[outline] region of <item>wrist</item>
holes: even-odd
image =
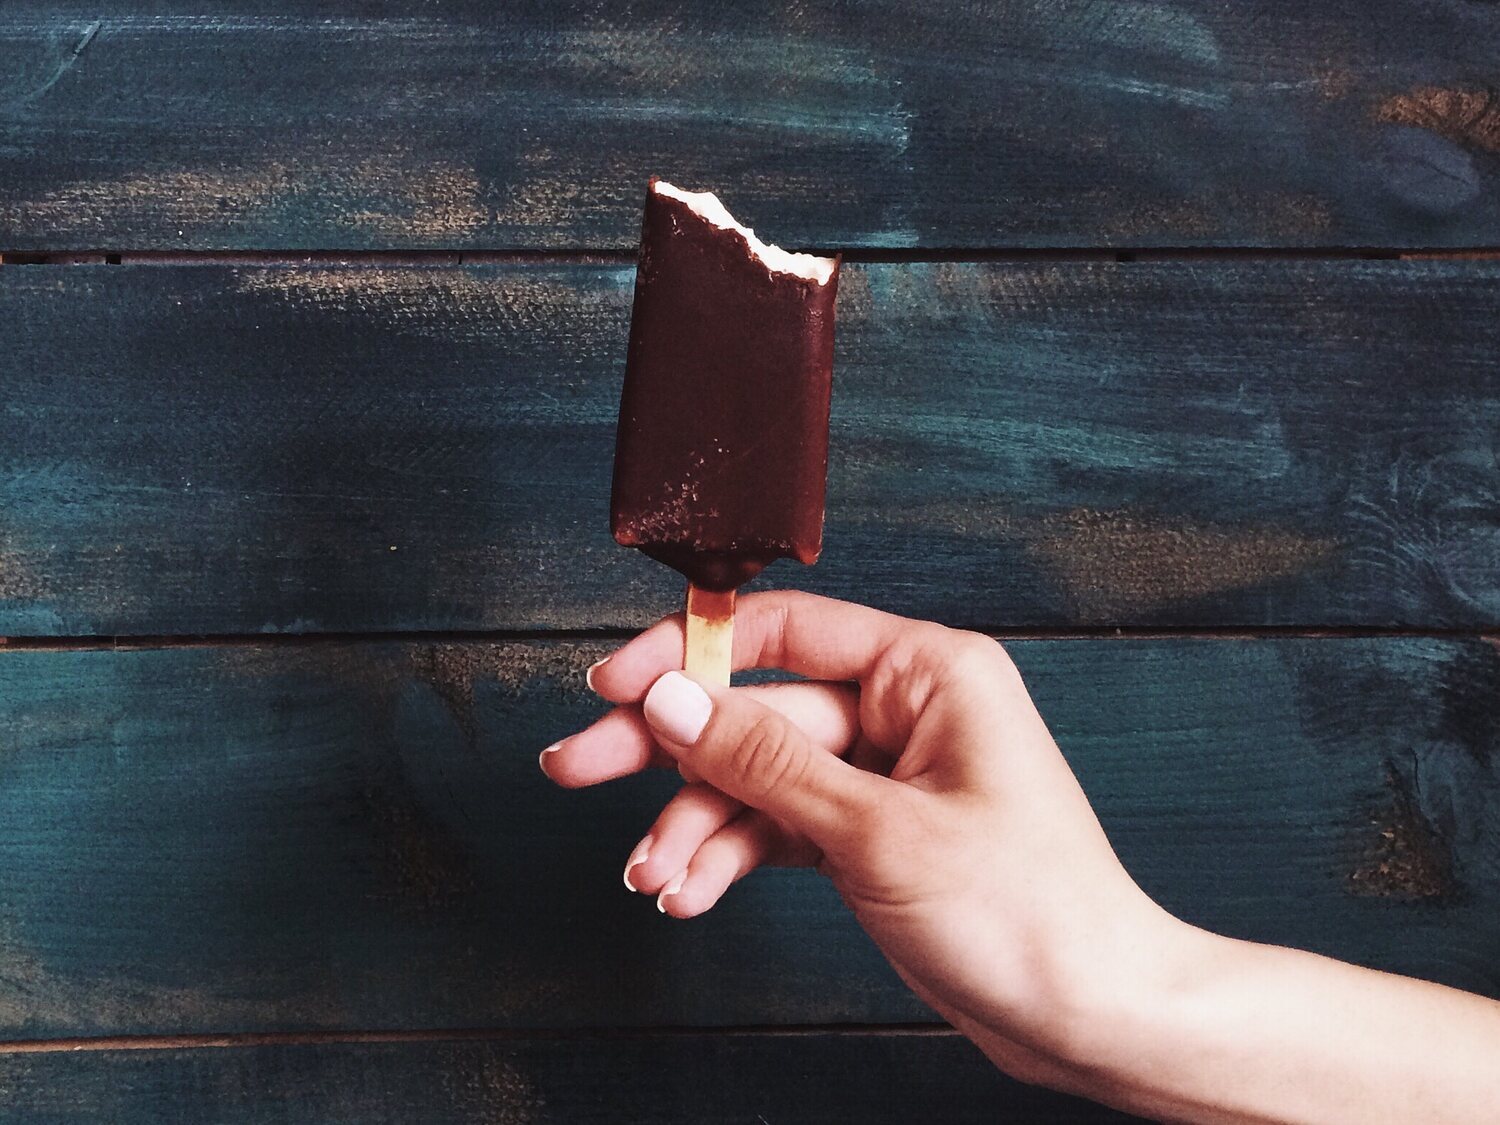
[[[1155,1119],[1207,1122],[1286,1121],[1486,1121],[1500,1094],[1492,1063],[1500,1035],[1500,1010],[1490,1001],[1425,982],[1384,974],[1293,949],[1251,943],[1211,934],[1162,914],[1156,921],[1129,930],[1093,972],[1076,971],[1046,1041],[1030,1042],[1029,1078]]]
[[[1171,1102],[1172,1076],[1191,1064],[1192,1033],[1188,1030],[1200,985],[1211,973],[1209,965],[1222,961],[1230,941],[1185,923],[1151,903],[1141,920],[1127,929],[1117,929],[1108,955],[1094,958],[1074,974],[1053,1022],[1051,1051],[1069,1091],[1140,1113],[1162,1112]]]

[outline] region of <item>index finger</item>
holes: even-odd
[[[732,663],[734,669],[780,668],[815,680],[863,681],[887,649],[912,627],[913,621],[862,605],[795,591],[765,591],[740,598],[735,612]],[[683,667],[684,623],[680,612],[655,624],[589,671],[592,689],[606,699],[618,703],[639,702],[660,675]]]

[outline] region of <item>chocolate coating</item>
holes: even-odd
[[[613,537],[678,570],[697,586],[718,591],[734,590],[781,556],[813,564],[821,549],[825,490],[837,269],[825,284],[769,269],[754,256],[742,234],[714,226],[679,200],[650,191],[646,203],[615,458],[611,512]]]

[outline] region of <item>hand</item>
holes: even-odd
[[[735,880],[763,863],[814,864],[831,877],[848,905],[910,986],[1009,1073],[1164,1119],[1209,1122],[1468,1122],[1494,1119],[1500,1096],[1500,1006],[1488,999],[1291,950],[1231,940],[1180,923],[1151,902],[1126,874],[1004,651],[983,637],[805,595],[772,593],[743,598],[736,622],[734,667],[781,667],[810,678],[810,682],[735,688],[702,687],[680,673],[683,625],[676,617],[655,625],[590,672],[594,689],[618,706],[593,726],[542,753],[544,771],[561,785],[584,786],[654,765],[678,765],[699,778],[671,800],[626,865],[627,887],[656,895],[663,911],[684,918],[708,910]]]
[[[1180,926],[1141,893],[1120,865],[1082,792],[1003,649],[989,638],[826,599],[779,591],[744,597],[736,617],[734,666],[787,668],[810,682],[731,688],[703,687],[680,673],[683,641],[681,617],[665,619],[590,671],[593,689],[618,706],[594,724],[543,753],[543,769],[567,787],[594,784],[653,765],[686,767],[697,778],[671,800],[626,863],[626,887],[657,896],[661,910],[682,919],[707,911],[734,881],[764,863],[816,866],[831,878],[848,905],[912,989],[1014,1076],[1079,1089],[1070,1068],[1101,996],[1119,996],[1131,982],[1146,982]]]

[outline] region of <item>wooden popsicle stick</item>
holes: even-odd
[[[687,591],[684,666],[686,672],[706,682],[723,686],[730,685],[735,591],[721,592],[708,591],[689,583]]]
[[[731,680],[733,624],[735,590],[721,593],[701,589],[689,581],[686,598],[684,670],[690,675],[713,684],[729,686]],[[690,783],[701,780],[687,765],[679,765],[679,771],[684,781]]]

